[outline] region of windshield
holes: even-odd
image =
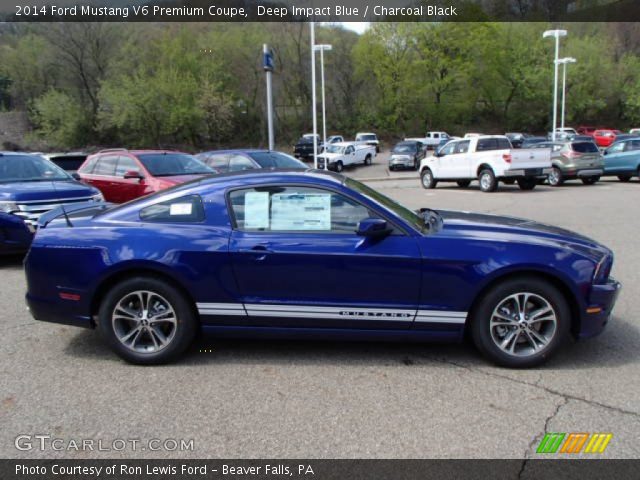
[[[344,147],[341,146],[331,145],[326,147],[326,152],[328,153],[332,153],[339,154],[343,152],[344,148]]]
[[[306,169],[307,167],[304,163],[288,155],[278,152],[250,152],[247,154],[263,168],[291,168]]]
[[[376,203],[391,211],[412,225],[420,231],[423,232],[425,227],[424,221],[420,215],[388,197],[380,193],[361,183],[350,178],[346,178],[345,185],[357,191],[371,200]]]
[[[63,170],[48,160],[42,157],[34,155],[0,155],[0,183],[45,181],[58,180],[64,181],[72,178]]]
[[[152,176],[177,176],[181,175],[210,174],[217,173],[193,156],[179,153],[155,153],[153,154],[139,154],[137,156]]]
[[[412,153],[416,151],[416,144],[406,143],[404,144],[400,144],[396,145],[392,151],[392,153]]]

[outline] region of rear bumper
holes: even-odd
[[[589,305],[586,310],[581,313],[581,318],[580,329],[578,333],[578,338],[587,338],[595,336],[599,334],[603,331],[611,316],[616,301],[621,289],[621,284],[611,277],[605,285],[593,285],[589,299]]]
[[[550,168],[534,168],[532,169],[518,169],[506,170],[503,175],[504,178],[545,178],[551,173],[552,169]]]
[[[74,313],[71,304],[75,302],[66,301],[54,302],[33,297],[28,292],[25,297],[27,307],[32,316],[35,320],[87,328],[94,328],[95,326],[92,317]]]

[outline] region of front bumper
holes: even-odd
[[[587,338],[595,336],[599,334],[603,331],[611,316],[616,301],[619,295],[622,285],[611,277],[606,284],[598,285],[593,285],[591,291],[589,298],[589,305],[581,314],[580,328],[578,334],[578,338]]]
[[[413,167],[414,163],[414,159],[410,157],[396,157],[398,158],[391,157],[389,161],[389,167],[394,166]]]

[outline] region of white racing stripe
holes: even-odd
[[[467,312],[460,312],[432,310],[395,309],[383,308],[331,307],[308,305],[253,304],[229,303],[197,303],[199,314],[208,315],[297,318],[337,319],[410,322],[429,323],[456,324],[465,324]]]

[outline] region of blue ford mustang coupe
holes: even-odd
[[[199,329],[221,337],[299,338],[460,341],[467,332],[480,351],[499,366],[527,367],[542,363],[569,337],[591,337],[604,330],[621,286],[609,276],[613,260],[612,251],[594,241],[563,229],[519,219],[468,213],[408,209],[357,181],[324,171],[297,171],[247,172],[221,175],[191,182],[115,207],[104,204],[67,207],[44,214],[25,263],[28,286],[26,300],[35,319],[92,328],[96,326],[115,352],[132,363],[155,364],[173,360],[189,346]]]

